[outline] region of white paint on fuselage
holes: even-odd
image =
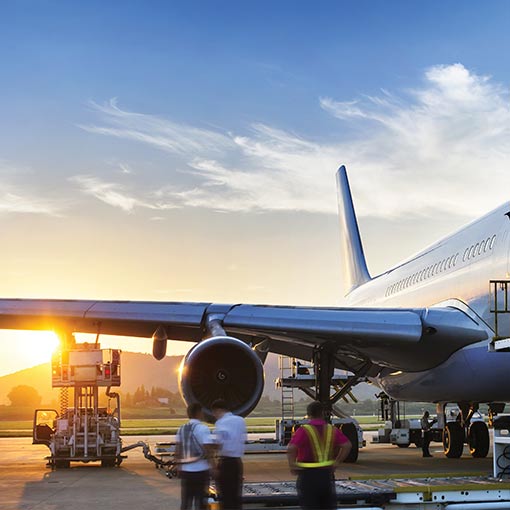
[[[491,327],[495,319],[490,311],[489,280],[509,278],[510,220],[506,214],[510,211],[510,204],[506,203],[495,210],[434,244],[398,265],[352,291],[345,299],[344,306],[396,307],[431,307],[448,300],[457,300],[463,302]],[[510,353],[488,353],[487,340],[456,352],[442,365],[426,372],[389,376],[385,373],[374,381],[395,398],[405,400],[449,401],[510,401]],[[501,320],[499,333],[510,336],[510,321]]]

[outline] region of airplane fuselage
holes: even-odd
[[[510,272],[509,261],[510,239],[510,204],[506,203],[497,209],[429,247],[416,255],[355,289],[346,297],[345,306],[393,307],[418,307],[451,306],[476,316],[487,329],[489,339],[466,347],[454,353],[447,361],[432,369],[424,372],[393,373],[384,369],[374,381],[394,398],[401,400],[451,402],[470,401],[480,402],[499,401],[510,401],[510,353],[488,352],[488,343],[493,334],[494,317],[490,310],[489,280],[508,278]],[[503,319],[500,323],[499,335],[510,336],[510,321]]]

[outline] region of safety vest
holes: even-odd
[[[302,468],[317,468],[326,467],[334,465],[335,461],[333,457],[333,426],[329,424],[325,424],[323,434],[322,441],[319,437],[316,427],[309,424],[306,424],[301,426],[306,432],[310,443],[315,461],[313,462],[297,462],[296,465]]]

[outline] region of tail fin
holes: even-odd
[[[340,223],[341,231],[341,246],[344,269],[344,284],[345,294],[347,294],[359,286],[371,279],[367,267],[360,235],[355,212],[345,166],[342,165],[337,172],[337,185]]]

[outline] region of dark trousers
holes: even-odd
[[[242,507],[242,493],[243,471],[243,465],[240,458],[228,457],[220,457],[218,465],[218,472],[217,487],[221,510],[240,510]]]
[[[332,470],[328,468],[307,468],[299,471],[296,484],[300,506],[304,510],[316,510],[321,509],[332,510],[336,509],[336,494],[334,480],[334,474]]]
[[[181,487],[181,510],[205,510],[207,507],[207,503],[209,479],[209,470],[204,471],[190,472],[180,471]]]
[[[432,432],[430,431],[425,431],[424,429],[423,433],[422,444],[422,452],[424,456],[430,456],[429,447],[432,437]]]

